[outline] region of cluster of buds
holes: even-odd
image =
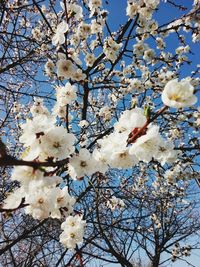
[[[171,259],[173,262],[176,261],[178,257],[183,256],[190,256],[191,252],[191,247],[190,245],[186,245],[182,247],[180,247],[180,245],[177,241],[177,244],[176,242],[172,251],[172,259]]]
[[[159,220],[156,215],[157,214],[153,214],[150,216],[152,221],[155,225],[156,228],[160,229],[161,228],[161,224]]]
[[[118,208],[119,209],[121,210],[122,209],[125,207],[125,204],[123,200],[115,197],[114,195],[112,198],[107,201],[107,204],[108,208],[109,208],[113,211]]]

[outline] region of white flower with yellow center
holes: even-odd
[[[193,105],[197,102],[197,98],[194,94],[194,88],[188,80],[182,80],[179,82],[178,83],[178,79],[173,79],[166,84],[162,94],[162,100],[165,105],[171,107],[176,108],[180,108],[189,107]]]
[[[68,171],[70,175],[73,179],[80,178],[84,177],[86,175],[90,175],[96,172],[97,170],[96,171],[97,162],[93,159],[91,154],[87,149],[83,148],[84,149],[80,149],[79,154],[74,155],[69,161],[68,167]]]
[[[76,69],[75,66],[70,60],[61,59],[59,60],[58,61],[56,65],[57,65],[57,73],[58,77],[63,77],[67,79],[72,78],[73,74],[74,73]]]
[[[76,244],[81,243],[83,240],[84,230],[86,223],[87,222],[82,219],[82,216],[77,215],[73,216],[69,216],[65,219],[67,220],[61,224],[61,228],[63,231],[61,235],[60,236],[60,242],[66,247],[70,249],[72,249],[76,247]]]
[[[68,81],[65,86],[61,87],[56,87],[56,94],[57,100],[60,105],[60,106],[64,106],[68,104],[70,104],[77,98],[77,94],[76,93],[77,89],[75,85],[71,85]]]
[[[41,136],[40,141],[40,146],[41,152],[40,156],[44,158],[53,157],[53,158],[61,160],[68,157],[70,154],[74,152],[74,147],[73,145],[75,141],[75,137],[74,135],[67,132],[66,129],[61,126],[59,127],[55,127],[49,130],[45,135]]]

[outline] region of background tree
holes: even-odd
[[[111,14],[113,1],[78,1],[65,0],[59,4],[55,1],[3,1],[0,7],[1,11],[0,25],[1,41],[0,45],[1,57],[0,81],[1,97],[1,142],[0,153],[2,206],[1,211],[1,224],[2,232],[0,252],[3,266],[71,266],[100,265],[106,263],[118,263],[122,266],[133,266],[141,250],[143,262],[147,257],[153,267],[180,259],[189,262],[187,257],[192,249],[198,249],[199,244],[198,237],[199,222],[198,215],[198,194],[193,181],[198,178],[199,160],[199,110],[194,105],[197,101],[195,94],[199,94],[198,83],[198,66],[194,66],[191,38],[194,43],[199,40],[199,3],[195,1],[184,6],[172,1],[128,1],[126,7],[126,17],[122,15],[124,23],[117,28],[111,22],[113,17],[103,8],[107,8]],[[161,21],[156,16],[163,13],[166,7],[168,11],[176,7],[176,19]]]

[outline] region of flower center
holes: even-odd
[[[80,166],[82,167],[86,167],[87,165],[85,161],[81,161]]]
[[[75,234],[73,233],[71,233],[70,236],[71,238],[75,238]]]
[[[42,198],[41,197],[38,201],[39,204],[43,204],[44,203],[44,199]]]
[[[59,142],[54,142],[53,147],[56,148],[60,148],[61,146]]]
[[[181,96],[177,94],[173,95],[170,97],[170,100],[173,100],[178,102],[181,101]]]
[[[62,201],[64,197],[58,197],[57,200],[58,203]]]

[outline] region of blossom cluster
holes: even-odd
[[[31,109],[32,115],[32,119],[27,119],[26,123],[21,125],[22,133],[20,139],[24,146],[25,150],[22,156],[23,159],[28,160],[46,161],[54,162],[58,160],[68,159],[68,172],[72,179],[79,179],[85,176],[89,176],[97,172],[105,173],[109,167],[114,168],[130,168],[142,161],[147,163],[154,159],[158,161],[163,165],[167,162],[173,162],[177,157],[178,153],[174,148],[173,141],[164,139],[159,132],[159,127],[150,122],[143,109],[139,108],[134,108],[123,112],[119,119],[114,125],[114,131],[97,142],[97,148],[91,153],[85,148],[80,149],[79,153],[75,153],[75,143],[76,139],[74,135],[61,126],[56,126],[56,116],[50,114],[41,101],[36,101]],[[66,216],[72,213],[75,202],[74,198],[69,195],[68,190],[66,186],[62,188],[58,187],[62,182],[62,178],[54,175],[54,169],[50,170],[46,169],[41,170],[28,167],[19,166],[14,168],[11,179],[19,181],[21,186],[5,200],[5,208],[18,207],[24,198],[24,203],[29,205],[25,208],[25,212],[32,215],[36,219],[42,219],[50,217],[55,218],[61,218],[61,212]],[[193,94],[193,88],[188,81],[182,81],[172,80],[165,86],[162,97],[165,105],[179,108],[192,105],[196,102],[196,98]],[[70,248],[82,240],[84,226],[74,226],[61,234],[61,242]],[[57,105],[62,108],[76,99],[76,88],[69,83],[63,87],[57,88]],[[123,207],[124,205],[123,201],[116,198],[112,198],[107,205],[113,210],[118,206]],[[152,217],[159,229],[160,224],[157,219]],[[80,223],[86,225],[79,217]],[[32,189],[34,193],[30,193]]]
[[[57,85],[56,90],[56,97],[57,101],[55,105],[53,110],[53,114],[58,116],[60,118],[66,118],[66,105],[72,104],[74,100],[75,101],[77,97],[76,91],[77,93],[77,89],[75,85],[71,85],[69,82],[64,85],[66,86],[58,87]]]
[[[130,23],[135,19],[134,25],[136,37],[132,38],[133,32],[126,36],[126,27],[121,29],[106,36],[104,26],[108,27],[107,18],[108,12],[102,8],[102,0],[91,0],[83,2],[88,11],[88,19],[84,18],[83,7],[76,1],[66,1],[60,3],[62,9],[57,15],[50,13],[43,7],[43,11],[52,29],[51,33],[46,30],[48,42],[44,44],[45,36],[40,22],[31,32],[31,36],[42,46],[38,53],[44,55],[48,50],[48,59],[44,67],[45,73],[53,83],[56,97],[55,103],[51,111],[37,98],[30,109],[31,115],[24,123],[20,125],[21,135],[19,139],[24,149],[20,159],[36,163],[48,163],[50,167],[32,167],[18,166],[13,169],[11,180],[19,182],[19,188],[8,196],[4,205],[4,209],[14,209],[24,204],[26,214],[30,214],[35,219],[42,220],[49,217],[60,219],[67,218],[60,227],[63,231],[60,237],[61,243],[68,248],[75,248],[78,243],[82,242],[86,223],[82,215],[73,215],[75,200],[62,178],[63,172],[72,182],[84,179],[98,173],[105,173],[112,168],[123,169],[130,169],[141,164],[148,164],[155,161],[164,167],[166,163],[170,165],[176,161],[181,153],[176,146],[176,141],[180,136],[180,132],[175,126],[169,130],[168,136],[155,121],[160,114],[164,114],[168,108],[174,108],[179,110],[196,105],[195,87],[200,79],[189,77],[178,81],[178,71],[182,63],[189,62],[186,54],[190,52],[190,47],[186,45],[180,45],[175,50],[175,56],[165,51],[166,45],[165,39],[167,35],[185,25],[189,27],[199,27],[199,22],[192,20],[190,16],[179,21],[174,21],[166,27],[158,27],[157,21],[153,19],[153,13],[158,7],[160,0],[128,0],[126,11]],[[113,211],[118,208],[122,209],[126,207],[123,200],[113,196],[107,202],[107,207]],[[169,185],[174,185],[176,176],[175,170],[165,171],[164,177]],[[139,178],[133,189],[133,194],[140,192],[145,186],[144,178]],[[156,214],[152,214],[151,219],[156,228],[161,229],[161,223]],[[160,193],[156,191],[160,184],[156,180],[152,186],[156,189],[151,193],[156,196]],[[195,112],[195,126],[199,126],[200,120],[199,113]],[[155,44],[151,47],[147,40],[152,35]],[[128,38],[135,39],[133,45],[127,47]],[[163,106],[160,110],[156,110],[157,103],[160,99]],[[194,41],[199,40],[199,34],[194,31],[193,36]],[[121,108],[126,101],[130,104],[130,108]],[[15,113],[19,113],[20,107],[14,104]],[[111,130],[102,132],[108,125]],[[102,92],[104,88],[109,89],[109,93]],[[60,166],[64,167],[60,174],[58,170]],[[50,42],[54,48],[50,53]],[[146,94],[147,90],[152,90],[150,95]],[[89,142],[94,145],[86,147]],[[124,52],[128,59],[124,60]],[[151,69],[156,65],[155,71]],[[143,100],[139,99],[141,93]],[[162,189],[163,195],[166,189]]]
[[[76,216],[68,216],[66,220],[61,224],[61,228],[63,231],[61,235],[60,236],[60,242],[65,246],[72,249],[75,248],[78,243],[82,242],[84,233],[84,230],[86,223],[82,218],[82,216],[78,215],[74,215]]]
[[[126,10],[127,16],[129,16],[132,20],[136,14],[139,13],[141,17],[145,18],[146,19],[151,19],[153,11],[156,9],[159,4],[160,0],[142,0],[138,1],[134,0],[128,0],[127,8]]]
[[[116,209],[122,209],[122,211],[125,207],[125,204],[123,200],[114,196],[112,196],[107,202],[107,207],[109,208],[113,211]]]
[[[114,132],[111,134],[98,141],[99,148],[94,151],[94,155],[95,159],[104,163],[111,167],[116,168],[128,168],[132,167],[140,161],[146,162],[150,162],[154,158],[161,162],[161,164],[172,161],[176,158],[177,152],[173,149],[174,147],[173,143],[169,140],[166,140],[160,135],[158,126],[151,123],[147,127],[147,119],[144,114],[144,110],[140,108],[136,108],[124,111],[119,119],[119,121],[115,123],[114,128]],[[128,146],[129,139],[131,144]]]
[[[118,51],[122,45],[123,44],[119,44],[115,42],[112,38],[113,37],[109,37],[109,38],[105,40],[103,50],[105,54],[107,59],[111,60],[112,63],[113,61],[113,64],[116,59],[117,59]]]
[[[14,209],[20,207],[21,204],[25,205],[25,213],[31,215],[35,219],[42,220],[49,217],[54,218],[61,219],[65,216],[67,221],[73,219],[72,213],[75,202],[75,198],[69,195],[68,188],[63,182],[62,177],[55,175],[55,168],[51,167],[41,167],[41,169],[25,166],[15,166],[11,176],[11,180],[20,182],[20,187],[9,195],[4,202],[4,209]],[[21,156],[25,160],[53,162],[68,158],[74,151],[74,143],[76,139],[74,135],[67,132],[67,131],[63,126],[55,126],[56,118],[49,113],[41,101],[36,101],[31,110],[32,114],[32,118],[27,120],[24,124],[21,125],[22,132],[20,140],[23,144],[25,149]],[[74,238],[70,229],[63,228],[65,224],[62,224],[62,227],[69,236],[69,240],[64,242],[65,245],[69,248],[75,248],[76,244],[82,241],[83,235],[80,231],[83,228],[73,228],[73,235],[79,235],[79,237]],[[80,217],[78,221],[84,225],[84,221]],[[60,99],[63,100],[63,94],[61,93]]]
[[[172,262],[176,261],[178,257],[182,256],[180,255],[186,256],[184,257],[190,256],[191,252],[191,247],[190,245],[186,245],[182,247],[181,247],[179,243],[177,242],[174,246],[173,250],[172,251],[172,259],[171,257]]]
[[[42,171],[33,169],[35,168],[24,166],[18,166],[13,169],[11,179],[20,182],[21,187],[9,195],[5,201],[4,208],[9,209],[17,208],[22,202],[27,205],[24,212],[33,216],[33,218],[41,220],[49,217],[53,218],[57,218],[61,219],[61,214],[69,215],[73,210],[73,206],[75,202],[75,199],[69,195],[67,186],[63,186],[62,188],[58,187],[62,182],[62,178],[58,176],[48,176]]]
[[[27,148],[26,155],[23,159],[29,160],[33,160],[37,159],[41,161],[46,160],[61,160],[67,157],[74,152],[74,148],[73,143],[74,145],[76,139],[74,135],[68,132],[64,127],[60,126],[54,126],[55,121],[54,117],[42,114],[37,114],[39,115],[33,117],[32,119],[28,119],[26,123],[21,126],[23,132],[20,138],[20,142],[23,143],[24,147]]]

